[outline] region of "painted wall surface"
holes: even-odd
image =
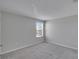
[[[51,21],[47,21],[46,24],[46,37],[47,41],[53,43],[57,44],[68,47],[72,48],[77,49],[77,48],[78,42],[77,44],[78,40],[78,37],[77,39],[78,33],[77,35],[78,31],[77,26],[78,25],[77,21],[78,23],[78,19],[77,15],[73,15],[75,16],[72,16],[60,19],[56,19]]]
[[[0,13],[0,46],[1,44],[1,11]],[[1,46],[0,48],[0,53],[1,51]]]
[[[0,58],[1,59],[1,55]]]
[[[27,48],[27,46],[35,44],[43,41],[43,38],[36,38],[36,32],[35,28],[36,30],[35,25],[36,27],[35,22],[36,24],[37,20],[34,20],[30,18],[22,16],[9,13],[3,12],[3,16],[2,14],[3,18],[2,20],[3,20],[2,24],[3,28],[3,32],[2,36],[3,36],[2,42],[3,46],[2,51],[4,52],[12,50],[26,46]]]

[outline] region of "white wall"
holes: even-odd
[[[0,44],[1,42],[1,11],[0,13]]]
[[[78,41],[77,34],[78,36],[77,32],[78,34],[77,27],[78,24],[77,21],[78,20],[77,17],[78,19],[77,15],[73,15],[75,16],[72,16],[60,19],[57,19],[49,21],[46,22],[46,37],[47,41],[53,43],[57,44],[68,47],[72,48],[77,49],[77,45],[79,45],[77,43]]]
[[[0,46],[1,44],[1,11],[0,13]],[[0,53],[1,51],[1,46],[0,48]]]
[[[38,43],[43,41],[43,38],[36,38],[35,35],[36,35],[35,24],[37,20],[33,20],[30,18],[26,17],[13,14],[9,13],[3,12],[3,16],[2,14],[3,20],[2,18],[3,21],[2,23],[3,29],[2,33],[3,32],[2,36],[3,36],[2,42],[3,46],[2,51],[4,52],[19,48],[24,47],[22,46],[27,46],[33,44]]]
[[[1,59],[1,55],[0,58]]]

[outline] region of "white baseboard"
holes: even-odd
[[[17,48],[9,51],[1,52],[0,55],[2,55],[13,52],[17,51],[24,48],[29,48],[37,45],[43,43],[43,41],[40,41],[35,43],[27,45],[26,45],[22,47]],[[47,43],[53,44],[63,47],[75,50],[79,51],[78,50],[77,48],[76,48],[65,45],[64,45],[57,43],[52,43],[51,41],[47,41]]]
[[[43,43],[43,41],[41,41],[31,44],[20,47],[15,49],[3,52],[0,53],[0,55],[2,55],[13,52],[24,48],[29,48],[37,45]]]
[[[61,43],[56,43],[49,41],[47,41],[48,43],[57,45],[63,47],[67,48],[78,51],[78,48],[72,47],[67,45],[59,44]]]

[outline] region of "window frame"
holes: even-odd
[[[44,37],[44,22],[43,21],[38,21],[36,22],[36,36],[37,38]],[[37,32],[39,32],[39,30],[41,30],[41,35],[39,34]],[[39,29],[39,27],[42,27]],[[41,25],[40,24],[41,24]],[[40,26],[39,26],[40,25]],[[38,27],[38,28],[37,27]]]

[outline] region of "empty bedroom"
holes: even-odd
[[[78,59],[78,0],[0,0],[0,59]]]

